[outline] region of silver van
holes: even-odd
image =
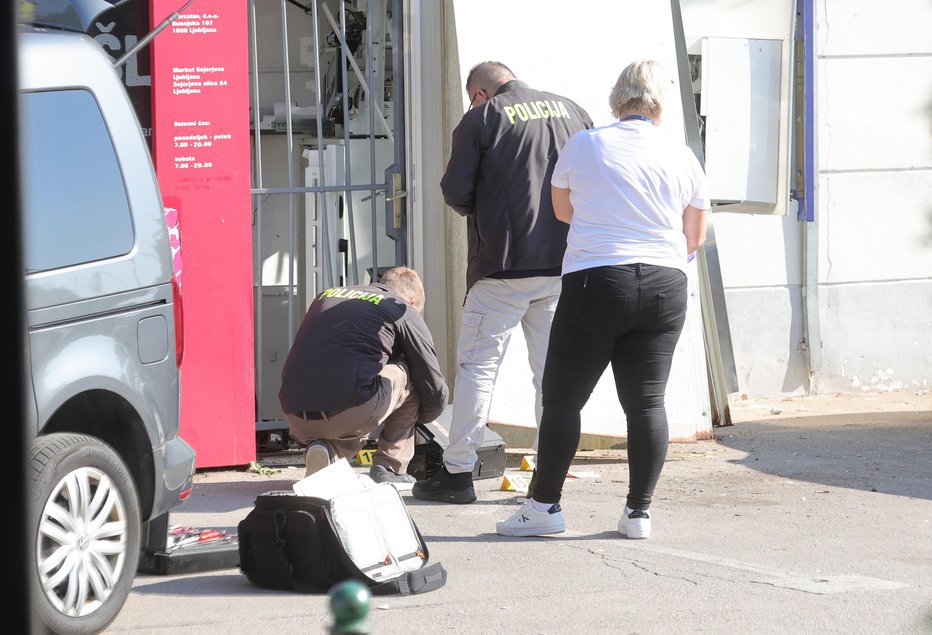
[[[167,225],[152,162],[138,121],[112,61],[93,39],[78,33],[21,26],[17,46],[19,94],[26,319],[27,439],[33,439],[26,467],[31,597],[35,624],[54,633],[95,633],[105,628],[121,610],[136,575],[145,523],[162,516],[185,499],[192,489],[196,453],[179,435],[179,368],[183,351],[180,290],[175,281]]]

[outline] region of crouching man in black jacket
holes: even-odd
[[[377,284],[330,288],[320,293],[309,307],[283,367],[279,399],[293,437],[305,444],[306,475],[312,474],[340,458],[351,458],[362,448],[369,433],[383,423],[370,475],[377,483],[389,482],[399,489],[410,489],[416,480],[405,472],[414,452],[415,424],[435,421],[448,403],[449,392],[437,359],[431,335],[421,315],[425,301],[423,285],[415,270],[399,266],[384,273]]]

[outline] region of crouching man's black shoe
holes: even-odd
[[[452,474],[443,466],[427,480],[419,481],[414,484],[411,495],[419,499],[458,504],[468,504],[477,500],[472,481],[472,473],[468,472]]]

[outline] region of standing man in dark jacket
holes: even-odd
[[[535,421],[539,425],[541,410],[541,382],[552,319],[561,289],[561,267],[569,226],[556,219],[551,202],[550,177],[562,145],[576,132],[593,127],[591,117],[574,102],[558,95],[531,89],[500,62],[481,62],[470,71],[465,86],[471,106],[453,132],[451,156],[440,184],[447,204],[468,220],[467,294],[461,323],[450,442],[444,452],[444,466],[429,479],[416,483],[412,491],[416,498],[453,503],[470,503],[476,500],[472,476],[487,420],[496,376],[514,328],[521,324],[527,343],[536,396]]]
[[[443,411],[450,396],[422,313],[425,301],[423,286],[416,272],[403,266],[386,271],[376,284],[326,289],[313,301],[299,329],[283,368],[279,398],[293,437],[307,445],[305,456],[307,476],[339,459],[352,457],[362,448],[369,433],[383,425],[370,474],[377,483],[389,482],[399,489],[410,489],[416,480],[405,472],[414,452],[414,431],[416,424],[433,422]]]

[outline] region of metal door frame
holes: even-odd
[[[266,326],[263,319],[263,236],[264,200],[271,196],[287,196],[289,217],[287,294],[288,298],[287,321],[289,349],[299,324],[296,314],[303,315],[304,291],[309,286],[304,271],[300,227],[305,222],[315,224],[316,245],[303,245],[303,257],[310,259],[315,294],[328,287],[365,282],[358,270],[355,228],[360,219],[353,207],[352,192],[368,192],[372,263],[371,272],[379,273],[386,266],[407,265],[408,233],[405,142],[404,21],[403,0],[367,0],[365,38],[366,68],[361,69],[348,43],[346,3],[340,1],[338,15],[334,15],[325,0],[249,0],[250,73],[252,113],[254,167],[251,185],[257,256],[254,264],[255,314],[256,432],[283,431],[281,442],[287,444],[287,424],[283,419],[263,420],[263,360],[261,354]],[[262,149],[263,126],[260,99],[260,73],[257,21],[269,14],[257,15],[257,5],[263,8],[279,4],[284,104],[292,104],[292,66],[289,51],[289,7],[298,8],[311,19],[307,33],[313,38],[316,148],[321,180],[313,185],[296,183],[295,145],[296,131],[291,107],[285,107],[283,131],[287,148],[288,182],[286,187],[266,187],[263,182]],[[321,17],[331,26],[340,61],[341,87],[350,86],[352,77],[365,93],[369,119],[368,131],[376,130],[378,134],[368,134],[370,169],[367,182],[355,183],[350,168],[351,137],[349,125],[341,125],[344,160],[342,183],[329,184],[324,153],[325,142],[340,142],[340,136],[325,137],[323,70],[321,38]],[[371,24],[378,28],[389,21],[372,21],[373,12],[386,16],[391,13],[390,27],[392,74],[391,102],[393,127],[387,126],[377,99],[372,99],[374,83],[384,77],[374,56],[385,51],[387,43],[375,40]],[[307,197],[314,197],[316,211],[325,209],[327,194],[336,194],[344,201],[349,240],[339,240],[332,220],[326,213],[318,214],[318,218],[302,218],[304,206],[299,204]],[[394,149],[393,163],[380,175],[376,174],[376,138],[391,139]],[[325,260],[333,262],[334,250],[345,248],[346,277],[335,278],[330,268],[319,266]],[[379,255],[377,230],[380,211],[384,216],[385,233],[394,241],[394,254]],[[350,121],[348,91],[344,89],[341,98],[343,123]],[[300,312],[295,310],[297,302],[302,303]],[[384,90],[384,85],[375,84],[377,90]]]

